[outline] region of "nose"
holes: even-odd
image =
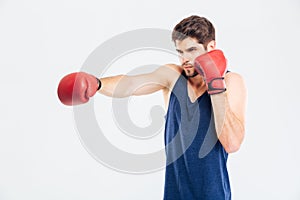
[[[190,62],[190,58],[186,55],[181,55],[180,58],[181,64],[187,63]]]

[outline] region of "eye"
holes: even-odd
[[[184,53],[180,50],[177,50],[177,53],[181,55]]]
[[[186,51],[191,52],[196,51],[198,49],[194,47],[192,48],[190,48]]]

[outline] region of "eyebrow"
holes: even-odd
[[[184,51],[189,51],[197,49],[197,47],[193,46],[188,48]],[[184,52],[182,50],[178,49],[175,50],[178,52]]]

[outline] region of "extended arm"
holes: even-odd
[[[59,99],[66,105],[76,105],[85,103],[89,101],[89,98],[93,97],[97,91],[105,95],[113,97],[127,97],[133,95],[143,95],[152,93],[165,88],[169,88],[171,83],[173,79],[178,73],[175,65],[164,65],[150,73],[131,76],[125,75],[120,75],[109,77],[101,78],[97,78],[90,74],[83,72],[77,72],[69,74],[62,78],[60,82],[57,90]]]
[[[173,66],[169,65],[165,65],[160,67],[154,71],[150,73],[143,74],[137,75],[120,75],[109,77],[101,78],[100,80],[102,84],[101,89],[98,91],[102,94],[112,97],[126,97],[134,95],[143,95],[152,93],[162,89],[170,87],[171,80],[170,78],[170,74],[175,74],[176,72]]]

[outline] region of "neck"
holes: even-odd
[[[200,88],[204,86],[205,86],[205,84],[204,80],[201,75],[197,74],[197,75],[192,77],[188,77],[188,81],[191,86],[196,88]]]

